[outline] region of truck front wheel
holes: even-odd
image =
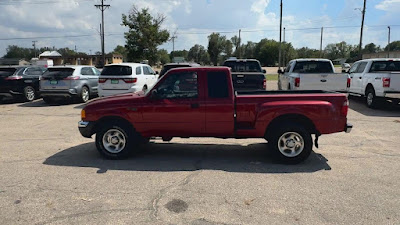
[[[132,153],[137,152],[138,145],[137,136],[132,128],[128,126],[121,124],[117,124],[113,125],[111,124],[107,124],[102,127],[100,131],[96,135],[96,146],[98,151],[105,157],[109,159],[121,159],[126,158],[132,154]]]
[[[309,156],[312,150],[312,143],[311,134],[303,127],[299,125],[295,124],[286,124],[279,127],[268,139],[269,143],[268,145],[271,151],[272,150],[275,157],[281,162],[287,164],[296,164],[306,160]]]

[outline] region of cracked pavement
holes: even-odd
[[[276,164],[271,157],[264,140],[258,139],[227,140],[210,138],[174,139],[169,143],[156,140],[146,146],[146,151],[137,157],[119,161],[104,160],[97,152],[93,140],[81,137],[77,128],[82,105],[77,104],[54,106],[47,106],[41,99],[30,103],[12,103],[0,104],[0,224],[189,224],[196,225],[245,224],[400,224],[400,149],[398,143],[400,135],[400,107],[386,106],[382,109],[374,110],[366,108],[360,98],[351,98],[348,120],[355,126],[350,134],[343,133],[321,136],[319,146],[305,163],[291,166]]]

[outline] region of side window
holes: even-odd
[[[156,74],[153,70],[152,68],[147,66],[148,70],[151,75],[155,75]]]
[[[101,73],[99,70],[93,67],[91,68],[94,74],[94,75],[99,76]]]
[[[198,78],[197,73],[191,72],[187,72],[183,73],[175,73],[171,74],[157,87],[157,91],[158,95],[161,99],[191,99],[198,98]]]
[[[367,64],[367,62],[363,62],[361,63],[360,63],[356,71],[356,73],[363,73]]]
[[[356,72],[358,67],[360,63],[356,63],[350,68],[349,73],[355,73]]]
[[[43,73],[43,71],[38,67],[29,67],[31,68],[27,68],[24,73],[26,75],[31,75],[33,76],[38,75],[42,75]]]
[[[81,74],[84,75],[94,75],[94,74],[93,70],[89,67],[85,67],[81,69]]]
[[[284,71],[286,73],[288,73],[289,72],[291,67],[293,63],[289,62]]]
[[[208,96],[211,98],[225,98],[229,97],[228,83],[227,76],[225,72],[209,72],[207,73],[208,91]]]
[[[142,67],[138,66],[137,68],[136,66],[136,75],[141,75],[142,73]]]

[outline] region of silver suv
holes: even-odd
[[[55,98],[73,98],[78,100],[81,102],[87,102],[91,96],[97,96],[98,88],[98,78],[100,74],[99,70],[92,66],[57,66],[53,67],[50,67],[42,76],[40,80],[40,91],[44,101],[47,103],[53,102]]]

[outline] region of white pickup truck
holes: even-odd
[[[396,104],[398,104],[400,100],[400,59],[388,59],[383,58],[379,59],[369,59],[358,61],[350,68],[349,73],[351,80],[351,84],[349,93],[364,96],[366,96],[366,103],[368,107],[372,108],[376,107],[379,100],[387,99],[390,100]]]
[[[350,84],[350,79],[349,74],[345,73],[336,73],[333,65],[331,61],[327,59],[295,59],[290,61],[284,71],[278,70],[279,75],[278,82],[278,86],[279,90],[321,90],[328,91],[347,92],[349,88]]]

